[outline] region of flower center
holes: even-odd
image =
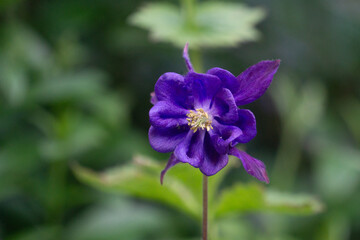
[[[206,129],[208,132],[209,130],[214,128],[211,125],[212,121],[209,116],[207,112],[206,112],[201,108],[197,109],[195,110],[197,111],[189,110],[191,111],[187,114],[186,114],[188,118],[187,117],[188,125],[190,126],[194,133],[200,128],[203,130]]]

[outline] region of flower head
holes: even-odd
[[[219,68],[213,68],[204,74],[195,72],[188,56],[188,45],[185,45],[183,56],[189,71],[185,76],[170,72],[162,74],[155,85],[155,91],[151,96],[151,101],[154,105],[149,112],[150,120],[149,140],[152,147],[159,152],[172,152],[169,162],[161,174],[161,183],[167,170],[178,163],[187,163],[199,169],[203,174],[210,176],[215,174],[228,164],[228,154],[239,158],[247,172],[261,181],[269,182],[264,165],[261,161],[254,158],[242,151],[238,150],[235,146],[240,143],[247,143],[256,136],[256,119],[250,110],[237,108],[241,106],[252,102],[261,97],[269,86],[280,64],[280,60],[268,61],[262,61],[252,66],[236,77],[226,70]]]

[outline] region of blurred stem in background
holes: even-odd
[[[66,185],[67,165],[65,161],[59,160],[60,161],[55,161],[50,164],[49,176],[48,187],[49,185],[48,192],[48,203],[47,201],[48,209],[48,221],[55,224],[60,224],[62,220],[64,207],[64,202],[66,195],[65,191]]]
[[[195,18],[196,4],[196,0],[182,0],[181,2],[182,12],[184,16],[185,21],[188,28],[192,28],[195,27]]]
[[[196,14],[196,0],[181,0],[181,3],[182,13],[184,17],[185,21],[185,27],[190,31],[196,30],[196,18],[195,20]],[[191,51],[190,49],[190,54],[195,70],[199,72],[203,72],[202,54],[201,53],[200,49],[198,48],[191,47],[191,43],[190,41],[190,45]]]
[[[278,188],[283,190],[287,190],[291,189],[294,183],[296,176],[297,170],[299,166],[301,157],[301,141],[298,139],[302,139],[292,132],[292,125],[288,122],[286,122],[281,134],[280,143],[278,151],[275,159],[275,163],[273,169],[272,179],[272,183]],[[283,180],[286,179],[286,181]]]
[[[190,54],[194,69],[198,72],[202,73],[204,69],[203,68],[202,56],[201,51],[200,49],[192,49],[194,50],[190,50]]]
[[[48,222],[56,225],[61,226],[64,218],[64,212],[66,208],[67,195],[66,186],[68,167],[66,157],[61,158],[52,159],[49,165],[48,195],[47,199],[48,213]],[[61,142],[66,141],[71,130],[70,130],[72,111],[67,108],[63,109],[59,108],[58,122],[53,125],[54,131],[54,137]],[[55,232],[58,238],[62,238],[62,230]]]
[[[302,154],[302,150],[307,136],[313,132],[320,120],[325,107],[326,91],[323,86],[315,80],[309,81],[302,83],[295,78],[283,76],[275,82],[271,92],[280,114],[282,125],[283,126],[278,150],[276,156],[271,179],[274,186],[282,190],[291,190],[295,183],[301,162]]]

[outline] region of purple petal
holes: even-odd
[[[155,105],[158,101],[157,97],[155,93],[156,92],[151,92],[150,95],[151,98],[150,99],[151,104]]]
[[[240,128],[236,127],[237,126],[225,125],[221,124],[214,120],[213,125],[214,129],[208,132],[211,138],[211,141],[214,147],[218,153],[222,154],[226,154],[228,153],[231,146],[232,141],[236,140],[235,139],[243,134]]]
[[[188,108],[191,103],[189,97],[190,94],[185,85],[184,78],[182,75],[175,73],[169,72],[164,74],[158,79],[158,80],[155,85],[155,94],[159,102],[160,101],[167,101],[171,102],[176,105],[186,108]]]
[[[190,44],[186,43],[183,51],[183,57],[185,61],[187,67],[189,71],[194,71],[193,66],[192,66],[188,52],[188,45]]]
[[[269,183],[269,179],[267,175],[266,170],[264,163],[259,160],[252,157],[245,152],[241,151],[234,147],[235,148],[231,148],[230,153],[232,155],[237,157],[241,160],[244,167],[247,172],[247,173],[261,181],[268,183]]]
[[[149,130],[149,141],[152,148],[159,152],[165,153],[174,151],[174,150],[178,144],[184,140],[188,131],[187,129],[181,129],[175,128],[171,129],[161,130],[151,126]]]
[[[215,174],[227,165],[228,161],[228,155],[226,154],[219,154],[216,150],[212,144],[209,134],[206,134],[204,144],[204,159],[200,167],[200,171],[206,176],[210,176]]]
[[[150,120],[150,124],[155,127],[160,128],[169,128],[180,127],[186,125],[187,125],[186,115],[189,111],[185,109],[175,105],[170,102],[164,101],[159,101],[151,108],[149,114]]]
[[[239,87],[239,83],[237,79],[233,74],[226,70],[221,68],[216,67],[209,70],[208,70],[207,74],[215,75],[216,76],[221,80],[222,84],[223,87],[228,89],[233,93],[237,92]]]
[[[203,143],[204,139],[205,131],[198,131],[194,134],[193,131],[189,131],[185,139],[176,147],[174,152],[175,156],[179,161],[187,163],[195,167],[199,167],[203,159],[203,154],[204,156],[203,149]]]
[[[242,134],[233,141],[232,145],[234,146],[239,143],[246,143],[253,139],[256,135],[257,134],[256,125],[256,120],[254,115],[250,110],[244,109],[238,109],[238,120],[237,122],[233,124],[242,130]]]
[[[162,185],[163,183],[163,179],[167,171],[172,167],[181,162],[179,161],[175,158],[174,154],[173,153],[170,157],[170,158],[166,166],[162,171],[160,177],[160,181]]]
[[[212,100],[216,94],[221,88],[221,82],[219,78],[215,76],[208,74],[204,74],[192,72],[190,72],[185,78],[186,83],[190,85],[193,91],[194,103],[195,110],[197,108],[205,108],[204,110],[210,109],[209,108]]]
[[[237,107],[233,96],[229,89],[223,88],[217,93],[217,94],[214,99],[213,103],[211,107],[210,114],[214,117],[221,119],[221,122],[227,123],[228,124],[236,122],[238,119],[238,109]]]
[[[244,105],[254,101],[263,95],[269,86],[280,64],[280,60],[276,60],[272,61],[266,60],[268,61],[262,61],[252,66],[247,69],[237,77],[238,81],[240,85],[238,91],[234,95],[237,105]]]

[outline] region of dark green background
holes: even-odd
[[[158,77],[165,72],[187,73],[181,51],[170,44],[150,41],[146,31],[128,24],[127,17],[148,2],[136,0],[0,0],[0,239],[19,240],[78,239],[199,239],[200,233],[199,225],[183,214],[157,204],[137,199],[97,191],[76,180],[69,166],[75,162],[99,170],[129,162],[134,154],[142,153],[165,163],[168,156],[156,153],[147,143],[149,96]],[[267,17],[257,27],[261,33],[261,39],[232,48],[202,49],[205,69],[217,66],[227,69],[236,75],[261,60],[278,58],[282,60],[280,68],[268,92],[259,100],[247,106],[257,115],[258,135],[247,147],[249,152],[266,163],[271,182],[270,187],[295,193],[304,192],[312,194],[322,200],[326,207],[323,213],[307,217],[277,216],[258,214],[237,216],[242,226],[230,221],[225,224],[230,231],[250,232],[247,239],[280,239],[355,240],[360,238],[360,97],[360,3],[355,0],[261,0],[251,1],[243,1],[250,6],[260,6],[266,9]],[[230,172],[224,184],[228,185],[236,181],[253,181],[244,171],[237,169]],[[277,222],[275,230],[265,222]]]

